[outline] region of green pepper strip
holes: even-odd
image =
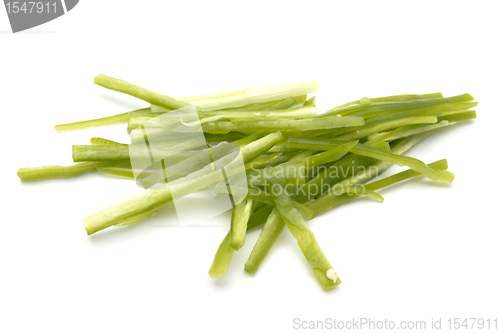
[[[85,218],[83,222],[86,230],[89,235],[118,223],[118,222],[160,207],[169,202],[173,198],[168,187],[165,189],[157,189],[149,190],[142,194],[125,200],[97,212]],[[268,135],[241,148],[241,152],[244,162],[247,163],[265,152],[282,139],[283,137],[281,133],[277,132]],[[220,177],[214,176],[206,175],[204,176],[195,178],[184,185],[186,191],[199,189],[221,180]],[[215,176],[219,173],[213,173]]]
[[[110,140],[102,138],[91,138],[90,140],[90,144],[93,145],[111,146],[122,147],[128,147],[128,144],[124,144],[120,143]]]
[[[372,126],[371,126],[351,132],[345,134],[337,137],[334,139],[341,140],[351,140],[360,139],[375,133],[397,128],[403,126],[409,125],[424,124],[433,124],[437,122],[437,118],[434,116],[415,116],[413,117],[407,117],[395,119],[390,120],[381,122]]]
[[[309,207],[314,209],[316,216],[345,202],[363,195],[369,195],[380,202],[384,201],[382,197],[374,191],[401,181],[421,175],[411,170],[407,170],[392,176],[388,177],[376,182],[364,186],[362,195],[358,195],[354,192],[343,193],[332,192],[309,204]],[[277,214],[277,209],[274,209],[265,222],[264,226],[245,266],[245,271],[251,274],[255,274],[281,233],[285,224],[279,214]],[[446,160],[441,160],[428,165],[436,169],[446,169],[447,165]]]
[[[389,113],[385,112],[375,112],[363,115],[361,116],[366,120],[365,124],[370,124],[388,120],[393,119],[412,116],[434,116],[438,117],[451,114],[460,113],[465,111],[478,105],[478,102],[464,102],[460,103],[450,103],[427,107],[396,112]]]
[[[344,116],[347,115],[357,115],[376,112],[385,111],[395,112],[395,110],[406,110],[443,104],[447,103],[466,102],[474,100],[473,96],[469,94],[463,94],[463,95],[441,98],[422,99],[399,102],[384,102],[365,105],[359,105],[351,106],[341,110],[337,110],[337,112],[327,112],[321,115],[320,117],[340,115]]]
[[[113,124],[124,123],[128,122],[129,116],[129,112],[125,112],[117,115],[95,119],[64,124],[54,125],[56,131],[66,131],[82,129],[93,127],[109,125]]]
[[[277,106],[284,110],[290,101],[287,97],[287,99],[283,99],[273,100],[268,102],[258,103],[249,104],[238,107],[225,108],[217,110],[218,109],[214,109],[214,111],[222,112],[251,111],[259,111],[269,109],[273,110],[273,109],[277,110]],[[155,105],[151,105],[151,109],[152,113],[163,113],[171,111],[171,110],[163,108],[159,106]],[[289,97],[294,99],[296,104],[300,104],[306,102],[307,95],[300,95],[302,96]],[[212,111],[201,110],[197,110],[201,112],[199,113],[205,114],[205,112],[210,112]],[[189,101],[189,100],[181,98],[180,100]],[[192,102],[197,102],[193,100]]]
[[[97,171],[98,166],[99,167],[109,166],[117,163],[115,162],[105,161],[107,162],[85,162],[76,164],[69,166],[54,166],[56,165],[30,168],[20,168],[17,173],[19,178],[24,181],[32,181],[49,179],[56,178],[66,178],[78,176],[83,174]]]
[[[158,105],[171,110],[174,110],[191,105],[189,103],[177,100],[165,95],[157,93],[128,82],[119,79],[113,78],[103,74],[99,74],[94,79],[94,83],[108,89],[127,94],[152,104]]]
[[[347,201],[360,196],[355,194],[343,194],[338,196],[332,192],[329,193],[308,204],[308,206],[314,210],[314,216],[317,216]],[[402,172],[368,184],[364,186],[367,191],[374,191],[399,182],[421,175],[420,173],[413,170],[407,170]],[[443,171],[443,170],[447,169],[447,162],[443,159],[428,165],[430,168]]]
[[[208,273],[212,279],[223,278],[226,274],[231,260],[233,256],[234,250],[229,245],[229,238],[230,234],[229,232],[222,241],[219,246],[217,250],[211,266]],[[273,208],[272,206],[267,206],[253,213],[250,218],[247,225],[247,230],[249,230],[264,223],[271,212]]]
[[[126,226],[137,222],[153,215],[157,213],[159,211],[157,210],[153,210],[135,216],[124,220],[123,221],[116,224],[113,226],[120,226],[118,227],[125,226]]]
[[[298,212],[293,206],[291,199],[282,188],[278,193],[272,190],[271,194],[274,200],[277,209],[292,235],[297,241],[298,245],[309,264],[313,270],[316,278],[325,291],[334,290],[341,282],[319,246],[314,235],[305,222],[303,221]],[[278,183],[274,185],[281,187]],[[331,275],[333,271],[333,277]]]
[[[298,103],[303,103],[306,101],[307,95],[304,95],[300,96],[296,97],[298,98],[290,97],[285,99],[269,107],[264,109],[265,110],[283,110],[288,109]]]
[[[232,123],[234,122],[227,122],[209,123],[202,125],[204,132],[215,133],[226,133],[232,131],[259,131],[302,130],[300,131],[307,130],[333,128],[364,125],[363,117],[331,117],[327,118],[317,118],[293,120],[274,119],[270,120],[260,120]]]
[[[439,120],[453,122],[474,119],[476,118],[476,112],[473,110],[469,111],[468,111],[455,114],[447,115],[439,117]]]
[[[268,254],[270,250],[278,238],[284,228],[285,224],[278,210],[274,208],[266,221],[257,241],[253,248],[251,253],[245,265],[245,271],[251,274],[255,274],[264,260]]]
[[[388,132],[375,136],[377,137],[368,136],[368,142],[364,143],[367,145],[374,146],[384,141],[389,141],[410,136],[441,128],[449,125],[449,123],[446,119],[435,124],[427,125],[414,125],[404,126]]]
[[[127,178],[134,179],[135,179],[133,170],[131,168],[115,167],[98,167],[97,170],[104,173]]]
[[[320,136],[325,137],[334,138],[339,136],[347,132],[355,130],[359,130],[379,124],[385,121],[389,121],[414,116],[434,116],[439,117],[452,114],[461,113],[468,109],[477,105],[477,102],[465,102],[461,103],[451,103],[409,110],[393,113],[385,111],[383,112],[375,112],[362,115],[365,119],[365,124],[361,126],[349,128],[341,128],[319,132]],[[319,136],[312,132],[305,136],[312,137]]]
[[[247,224],[252,211],[253,201],[252,199],[245,199],[234,207],[232,212],[229,242],[229,246],[236,251],[240,249],[245,243],[246,234],[247,228]]]
[[[328,111],[329,112],[333,111],[337,111],[353,105],[357,105],[361,104],[364,105],[368,105],[373,103],[390,102],[395,102],[408,101],[418,99],[444,98],[443,97],[442,93],[432,93],[428,94],[420,94],[422,95],[415,94],[411,94],[395,95],[383,97],[371,98],[367,98],[365,97],[359,100],[353,101],[336,107]]]
[[[298,161],[304,161],[308,169],[322,165],[326,163],[333,162],[338,160],[347,154],[358,142],[356,139],[355,141],[349,142],[339,146],[331,149],[303,159]]]
[[[448,171],[434,170],[419,160],[408,156],[401,156],[385,152],[379,149],[358,143],[355,147],[351,149],[352,153],[359,155],[381,160],[396,164],[402,166],[407,166],[416,171],[421,173],[430,179],[441,183],[450,184],[454,178],[454,174]],[[289,146],[293,148],[310,149],[314,149],[314,145],[319,150],[327,150],[333,146],[339,146],[340,144],[338,140],[323,138],[297,138],[289,137]]]

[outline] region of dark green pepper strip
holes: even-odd
[[[433,106],[414,109],[397,112],[376,112],[368,114],[362,115],[365,120],[365,126],[370,126],[381,121],[385,121],[395,119],[413,116],[434,116],[438,117],[451,114],[460,113],[465,111],[478,105],[478,102],[464,102],[460,103],[450,103]]]
[[[358,143],[357,139],[356,141],[348,142],[344,144],[326,151],[317,154],[303,159],[298,161],[304,161],[308,169],[322,165],[326,163],[333,162],[338,160],[347,154],[350,150],[352,148]]]
[[[434,116],[415,116],[411,117],[407,117],[389,120],[378,123],[377,124],[344,134],[335,138],[335,139],[340,140],[352,140],[359,139],[363,138],[372,134],[394,129],[403,126],[421,124],[433,124],[437,122],[437,118]]]
[[[366,185],[362,195],[358,195],[352,192],[343,194],[339,194],[332,192],[309,204],[309,207],[314,209],[316,216],[345,202],[363,195],[372,195],[379,201],[384,199],[374,191],[404,180],[412,178],[421,175],[411,170],[407,170],[395,175],[388,177],[376,182]],[[258,269],[283,230],[284,224],[283,220],[275,215],[276,209],[274,209],[265,223],[257,242],[254,247],[245,266],[245,271],[251,274],[255,274]],[[428,165],[436,169],[446,169],[447,165],[446,160],[441,160]]]
[[[473,101],[474,97],[469,94],[460,95],[444,98],[421,99],[401,102],[386,102],[364,105],[357,105],[346,108],[342,110],[337,110],[337,112],[327,112],[321,115],[320,117],[342,115],[342,116],[349,115],[359,115],[376,112],[385,111],[394,112],[397,110],[407,110],[431,106],[449,103],[466,102]]]
[[[358,143],[355,147],[351,149],[352,153],[363,156],[381,160],[396,164],[402,166],[407,166],[435,181],[446,184],[450,184],[453,180],[454,176],[450,171],[434,170],[419,160],[408,156],[401,156],[385,152],[377,148],[361,144]],[[316,144],[318,150],[327,150],[334,146],[339,146],[338,140],[323,138],[296,138],[290,137],[289,141],[291,148],[314,149],[312,147]]]
[[[331,192],[306,205],[314,210],[314,216],[317,216],[349,200],[359,197],[362,195],[350,194],[335,195],[333,192]],[[385,178],[365,185],[365,189],[369,191],[374,191],[411,178],[421,175],[421,174],[413,170],[407,170]],[[427,165],[431,168],[442,171],[447,169],[448,165],[445,159]]]
[[[404,126],[396,129],[389,132],[384,133],[372,138],[368,136],[368,142],[365,143],[366,145],[373,146],[378,144],[384,141],[391,141],[397,139],[406,137],[438,129],[449,125],[449,122],[445,120],[446,121],[441,121],[435,124],[427,125],[414,125]]]

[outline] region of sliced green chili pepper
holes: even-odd
[[[253,201],[252,199],[245,199],[234,207],[232,212],[230,233],[229,242],[229,246],[235,250],[239,250],[244,245],[246,236],[247,226],[248,221],[250,217],[252,211]]]

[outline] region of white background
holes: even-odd
[[[500,316],[498,185],[498,153],[499,97],[498,1],[349,2],[345,1],[278,2],[97,1],[82,1],[65,16],[22,33],[12,34],[5,11],[0,8],[0,108],[2,116],[2,207],[0,237],[0,332],[170,332],[204,330],[222,332],[293,331],[293,318],[308,321],[369,317],[375,320],[419,320],[444,319],[458,317],[496,318]],[[331,263],[344,282],[336,291],[324,293],[291,236],[285,231],[256,275],[248,276],[242,269],[259,232],[248,233],[246,246],[235,255],[225,280],[212,281],[207,273],[216,250],[228,227],[179,228],[172,207],[153,219],[126,228],[112,228],[88,238],[81,222],[84,216],[142,191],[131,181],[92,174],[70,179],[23,183],[15,176],[19,167],[71,163],[71,144],[86,144],[94,135],[125,142],[125,125],[58,134],[52,125],[111,115],[146,106],[144,102],[93,85],[92,80],[99,73],[115,76],[175,97],[318,79],[322,88],[316,100],[321,111],[364,96],[373,97],[405,92],[418,93],[442,92],[447,96],[471,92],[479,102],[478,119],[442,131],[408,152],[428,163],[446,157],[456,178],[450,187],[441,186],[424,179],[414,180],[379,191],[386,199],[382,205],[366,199],[346,204],[310,222],[310,226]],[[229,214],[218,217],[229,223]],[[394,166],[387,174],[402,170]]]

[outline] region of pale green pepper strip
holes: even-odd
[[[229,120],[234,123],[239,122],[255,121],[255,119],[259,119],[263,120],[270,119],[303,119],[312,118],[317,115],[317,108],[313,105],[308,105],[289,109],[281,110],[244,111],[235,111],[231,112],[225,111],[221,111],[199,112],[199,122],[202,125],[219,121],[224,119],[225,121]],[[145,116],[132,114],[129,118],[127,130],[129,132],[139,126],[147,123],[147,128],[162,128],[177,121],[179,121],[172,117],[162,117],[155,114]],[[193,119],[193,124],[197,124],[198,120]]]
[[[206,111],[233,108],[238,108],[252,105],[252,106],[272,102],[271,105],[290,97],[295,97],[301,99],[301,96],[319,91],[319,85],[318,81],[302,82],[268,87],[254,88],[248,88],[243,90],[192,97],[185,97],[177,98],[177,100],[195,104],[201,109]],[[162,110],[153,109],[154,112],[162,112]],[[162,106],[168,109],[169,108],[157,103],[151,103]]]
[[[279,104],[283,102],[288,99],[278,99],[267,102],[261,103],[256,103],[244,105],[240,107],[227,108],[219,109],[215,108],[210,110],[197,110],[203,114],[207,112],[215,111],[220,112],[220,111],[227,112],[252,111],[258,111],[267,109]],[[151,105],[151,109],[152,113],[163,113],[171,111],[171,110],[163,108],[159,106],[155,105]],[[296,104],[304,103],[306,99],[306,95],[297,96],[293,97]],[[185,101],[189,101],[189,99],[183,98],[177,98],[178,100]],[[195,100],[191,102],[196,102]]]
[[[241,152],[243,156],[245,164],[252,160],[256,158],[273,147],[273,146],[284,138],[280,131],[275,133],[271,133],[255,141],[249,143],[242,147],[241,148]]]
[[[125,112],[117,115],[95,119],[64,124],[54,125],[55,129],[59,132],[62,131],[66,131],[84,129],[93,127],[110,125],[115,124],[128,122],[129,118],[129,112]]]
[[[90,144],[93,145],[113,146],[120,147],[128,147],[128,144],[124,144],[120,143],[110,140],[102,138],[91,138],[90,140]]]
[[[408,117],[395,119],[386,121],[361,129],[335,137],[335,139],[340,140],[354,140],[363,138],[372,134],[397,128],[403,126],[409,125],[424,124],[433,124],[437,122],[437,118],[434,116],[415,116],[413,117]]]
[[[87,216],[83,221],[83,223],[88,235],[89,235],[114,225],[128,219],[159,208],[163,206],[172,200],[171,191],[168,188],[164,189],[159,189],[149,190],[144,193],[127,199]]]
[[[168,187],[165,189],[157,189],[149,190],[142,194],[125,200],[97,212],[85,218],[83,222],[86,230],[89,235],[118,223],[118,222],[160,207],[169,202],[173,198]],[[280,132],[276,132],[268,135],[241,148],[241,151],[245,164],[264,153],[283,138]],[[221,181],[220,177],[207,175],[207,176],[197,177],[184,185],[189,190],[197,190],[216,182]],[[215,176],[219,173],[211,173]],[[194,182],[197,186],[193,187]]]
[[[288,109],[293,106],[299,103],[303,103],[306,101],[307,95],[303,95],[295,98],[294,97],[290,97],[283,100],[269,107],[264,109],[265,110],[283,110]]]
[[[312,105],[302,106],[289,109],[279,110],[252,111],[244,112],[238,112],[224,113],[216,114],[222,118],[226,118],[230,119],[232,123],[244,122],[249,121],[255,121],[255,118],[261,118],[262,120],[271,119],[303,119],[312,118],[317,115],[317,110],[316,106]]]
[[[28,168],[20,168],[17,173],[19,178],[24,181],[32,181],[49,179],[58,178],[66,178],[78,176],[83,174],[97,171],[97,168],[112,165],[117,163],[113,162],[105,161],[107,162],[85,162],[76,164],[69,166],[55,166],[57,165]]]
[[[352,153],[359,155],[381,160],[396,164],[400,166],[407,166],[416,171],[421,173],[430,179],[445,184],[450,184],[454,178],[454,174],[448,171],[434,170],[418,159],[406,156],[401,156],[385,152],[379,149],[358,143],[355,147],[351,149]],[[318,150],[326,150],[331,149],[332,146],[340,146],[338,140],[323,138],[294,138],[290,137],[289,141],[291,148],[313,149],[315,144]]]
[[[404,126],[383,134],[375,136],[372,135],[368,137],[368,141],[364,144],[374,146],[384,141],[389,141],[414,135],[441,128],[449,125],[449,123],[446,119],[435,124],[427,125],[414,125]]]
[[[211,133],[226,133],[232,131],[268,131],[309,130],[355,126],[364,125],[364,120],[360,117],[330,117],[326,118],[314,118],[310,119],[288,120],[279,119],[267,120],[255,120],[251,122],[239,122],[235,123],[231,122],[226,122],[210,123],[203,125],[203,131]]]
[[[230,233],[228,233],[223,240],[219,246],[217,250],[211,266],[208,273],[212,279],[223,278],[226,274],[228,269],[235,250],[229,246],[229,241]]]
[[[127,226],[129,225],[137,222],[153,215],[157,213],[159,211],[157,210],[153,210],[135,216],[127,219],[114,225],[115,226]]]
[[[290,198],[282,189],[279,194],[272,190],[271,194],[274,200],[276,207],[292,235],[297,241],[298,245],[315,274],[316,278],[325,291],[334,290],[341,282],[334,270],[319,246],[314,235],[305,222],[303,221],[298,212],[294,207]]]
[[[259,103],[263,103],[285,99],[291,97],[306,95],[310,93],[313,93],[319,90],[319,83],[316,81],[309,81],[303,82],[274,86],[249,89],[228,93],[218,94],[210,96],[202,96],[192,99],[184,99],[190,103],[194,103],[204,110],[213,110],[244,106],[250,104]],[[151,103],[158,105],[157,103]]]
[[[135,179],[133,170],[131,168],[115,167],[98,167],[97,170],[104,173],[116,176],[118,176],[133,179]]]
[[[266,221],[257,241],[253,248],[251,253],[245,265],[244,269],[247,273],[251,274],[255,274],[258,269],[268,254],[270,250],[278,238],[284,228],[285,224],[278,210],[274,208]]]
[[[225,276],[229,267],[232,258],[235,250],[229,247],[229,239],[230,233],[228,233],[222,241],[218,248],[209,271],[209,276],[213,279],[221,278]],[[250,218],[248,222],[248,230],[249,230],[264,223],[271,212],[273,208],[268,206],[261,209],[253,213]]]
[[[316,96],[315,95],[305,101],[303,105],[305,106],[310,105],[315,105],[315,100]]]
[[[365,97],[358,100],[343,104],[336,107],[328,111],[336,111],[354,105],[362,104],[363,105],[368,105],[373,103],[390,102],[395,102],[408,101],[418,99],[442,98],[443,98],[442,93],[430,93],[428,94],[424,94],[420,95],[416,94],[404,94],[388,96],[384,97],[370,98]]]
[[[177,100],[165,95],[157,93],[128,82],[119,79],[113,78],[103,74],[99,74],[94,79],[94,83],[108,89],[127,94],[152,104],[161,106],[168,109],[174,110],[191,105],[189,103]]]
[[[130,158],[129,153],[129,147],[94,145],[72,145],[72,156],[74,162],[93,161],[129,161]],[[145,148],[138,148],[134,150],[134,158],[139,159],[150,160],[150,150],[153,154],[153,156],[160,156],[169,157],[170,161],[182,161],[198,154],[196,151],[178,151],[174,149],[166,151],[160,148],[153,148],[149,149]]]
[[[268,133],[263,132],[261,133],[257,133],[247,136],[244,138],[234,141],[234,143],[241,147],[253,142],[257,140],[262,138],[268,134]],[[207,133],[204,134],[207,135]]]
[[[338,196],[331,192],[308,204],[309,208],[313,209],[315,213],[314,216],[317,216],[349,200],[359,197],[358,195],[350,194],[343,194]],[[421,174],[413,170],[407,170],[394,175],[369,184],[365,185],[365,189],[369,191],[375,191],[396,183],[421,175]],[[443,170],[447,169],[447,164],[446,160],[442,160],[429,164],[428,167],[437,170]]]
[[[245,199],[234,207],[232,212],[229,242],[229,247],[237,251],[245,244],[246,233],[247,229],[247,224],[250,217],[252,211],[253,201],[252,199]]]

